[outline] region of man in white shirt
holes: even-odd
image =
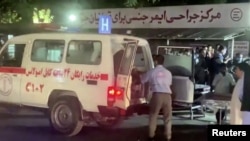
[[[233,86],[235,85],[235,81],[232,75],[228,71],[227,73],[227,69],[226,64],[222,64],[218,67],[220,68],[220,73],[217,74],[214,79],[212,85],[214,89],[214,93],[217,94],[230,95],[232,91]]]
[[[163,66],[164,62],[164,56],[160,55],[157,55],[154,60],[156,67],[153,69],[142,75],[141,76],[141,82],[144,83],[149,82],[150,87],[153,93],[152,97],[150,101],[149,127],[149,140],[153,141],[155,136],[155,131],[156,131],[158,115],[159,115],[161,109],[163,109],[164,116],[165,134],[167,140],[171,139],[172,122],[171,124],[172,114],[172,100],[171,96],[172,92],[171,88],[172,82],[172,75],[170,71],[169,71]]]
[[[227,71],[227,67],[226,64],[222,63],[219,67],[220,73],[217,74],[214,79],[212,85],[214,89],[214,93],[220,95],[226,95],[230,96],[232,94],[232,90],[235,84],[235,81],[232,74],[231,74]],[[219,122],[224,119],[226,110],[224,110],[223,109],[221,118],[220,120],[220,116],[219,112],[221,111],[217,111],[216,115],[217,123],[221,123]]]

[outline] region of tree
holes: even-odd
[[[0,6],[1,4],[0,11],[0,24],[6,24],[18,22],[20,21],[20,17],[18,17],[17,12],[11,9],[6,0],[2,0],[1,2],[0,0]]]
[[[153,6],[161,6],[178,5],[185,5],[202,4],[212,4],[221,3],[225,3],[228,1],[226,0],[126,0],[124,4],[127,7],[136,7]],[[236,1],[237,3],[237,0],[230,0],[232,1]],[[250,0],[246,0],[244,1],[248,1]],[[245,0],[240,0],[243,1]]]
[[[51,3],[49,0],[17,0],[13,1],[9,0],[2,0],[0,3],[1,7],[0,8],[0,18],[1,23],[11,23],[18,23],[16,22],[27,24],[32,24],[33,22],[38,23],[51,23],[54,17],[51,13],[50,7]],[[15,17],[16,19],[16,20],[14,19]]]
[[[22,19],[20,22],[23,23],[32,23],[33,11],[34,6],[33,4],[34,0],[14,0],[16,1],[5,0],[9,2],[11,9],[15,10]]]
[[[0,3],[0,13],[1,23],[13,23],[27,21],[30,19],[29,21],[32,21],[32,14],[30,5],[28,4],[28,0],[17,0],[13,1],[9,0],[1,0]]]
[[[124,4],[126,7],[139,7],[137,6],[142,7],[148,4],[152,4],[153,5],[160,2],[162,0],[126,0]]]
[[[33,18],[33,23],[52,23],[54,17],[51,13],[51,10],[49,9],[42,9],[34,8],[33,12],[33,16],[32,20]]]
[[[11,24],[20,22],[22,19],[15,10],[9,9],[7,10],[3,13],[1,13],[0,18],[1,18],[0,21],[1,24]]]

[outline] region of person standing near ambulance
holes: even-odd
[[[154,57],[155,68],[143,74],[141,74],[141,83],[144,83],[149,82],[150,87],[153,93],[149,104],[150,108],[149,115],[149,141],[154,141],[156,128],[157,128],[157,120],[161,109],[163,109],[163,117],[165,128],[165,134],[166,140],[170,140],[171,139],[172,131],[172,125],[171,121],[172,117],[172,96],[171,98],[172,92],[171,88],[172,82],[172,75],[170,71],[169,71],[163,66],[164,62],[164,56],[160,55],[158,55]]]

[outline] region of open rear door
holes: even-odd
[[[123,56],[121,62],[116,80],[116,87],[120,89],[121,89],[122,93],[121,95],[117,97],[115,102],[113,106],[118,107],[122,109],[126,109],[130,104],[131,94],[131,84],[132,80],[131,73],[132,71],[135,58],[136,51],[138,46],[138,41],[128,41],[130,42],[125,42],[124,48],[125,48]]]

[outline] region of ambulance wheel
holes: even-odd
[[[57,101],[56,101],[54,105],[53,104],[50,110],[50,122],[54,130],[58,132],[67,136],[73,136],[79,133],[82,129],[83,125],[83,121],[80,120],[80,109],[81,111],[79,104],[74,100],[67,100],[61,99]]]
[[[120,117],[105,117],[103,116],[99,113],[92,113],[92,116],[96,123],[97,123],[99,127],[107,129],[110,129],[118,127],[122,122],[124,120]]]

